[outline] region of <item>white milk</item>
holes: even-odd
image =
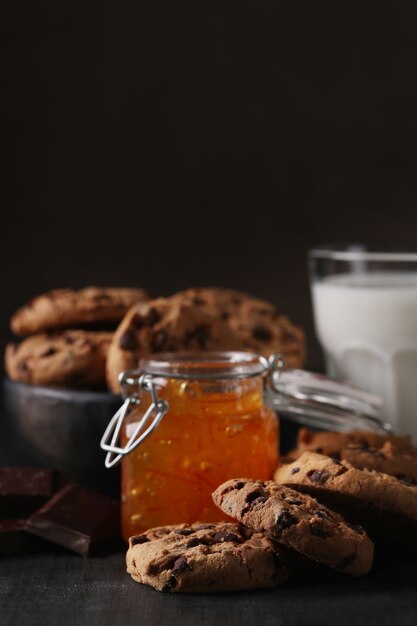
[[[347,274],[335,276],[313,284],[312,291],[316,330],[325,353],[328,372],[331,376],[347,380],[365,390],[376,393],[384,398],[384,417],[398,433],[409,434],[417,441],[417,273],[375,273],[365,274]]]

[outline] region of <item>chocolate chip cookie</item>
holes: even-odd
[[[227,321],[233,331],[242,341],[243,349],[258,353],[267,357],[272,354],[278,352],[284,355],[287,368],[302,368],[305,363],[305,339],[303,330],[292,324],[286,316],[278,314],[276,307],[271,303],[233,290],[214,288],[193,288],[181,293],[193,301],[196,306],[209,306],[217,311],[220,318]]]
[[[87,388],[102,388],[105,384],[105,361],[113,333],[78,330],[67,330],[60,333],[42,333],[26,338],[19,344],[10,343],[6,348],[5,357],[5,368],[8,375],[12,380],[39,385],[80,389]]]
[[[213,495],[214,502],[226,513],[254,530],[265,534],[271,538],[321,563],[354,576],[365,575],[371,567],[373,559],[373,544],[362,527],[351,525],[340,515],[327,508],[311,497],[270,481],[256,481],[244,479],[232,479],[219,486]]]
[[[221,523],[214,524],[200,524],[159,527],[137,536],[131,537],[126,557],[127,571],[135,581],[145,584],[164,592],[178,592],[203,593],[245,590],[266,587],[275,587],[288,579],[297,565],[296,555],[260,533],[255,532],[235,523]]]
[[[316,497],[327,505],[340,511],[350,520],[363,525],[369,532],[372,537],[393,540],[402,540],[417,546],[417,487],[392,476],[371,470],[363,470],[352,467],[349,463],[312,452],[306,451],[295,462],[281,466],[275,471],[274,479],[281,484]]]
[[[365,450],[369,448],[376,450],[380,449],[387,443],[393,444],[398,454],[404,454],[417,456],[417,449],[412,443],[410,437],[384,434],[368,431],[332,432],[314,432],[305,427],[299,429],[297,440],[297,447],[286,454],[286,460],[295,460],[306,450],[317,452],[317,453],[338,458],[342,450],[346,449],[350,446],[356,446]]]
[[[121,371],[138,367],[140,359],[153,353],[172,351],[183,351],[200,352],[220,350],[242,350],[242,343],[231,329],[227,322],[223,320],[208,306],[196,306],[189,298],[176,296],[170,298],[161,298],[136,305],[128,312],[115,333],[109,350],[106,369],[109,388],[115,392],[119,391],[118,377]]]
[[[16,335],[23,336],[51,330],[84,327],[94,325],[108,325],[113,326],[121,320],[129,308],[136,302],[149,300],[149,296],[144,290],[131,288],[114,288],[88,287],[80,290],[66,289],[57,289],[35,297],[13,315],[11,321],[11,329]]]

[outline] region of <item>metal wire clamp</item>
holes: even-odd
[[[100,442],[101,449],[107,452],[105,460],[105,467],[110,468],[118,464],[123,456],[127,455],[155,430],[169,409],[168,401],[158,399],[156,388],[150,375],[143,374],[141,370],[129,370],[122,373],[119,378],[124,400],[123,404],[110,421],[104,433]],[[121,447],[117,444],[119,440],[123,422],[132,408],[137,407],[141,404],[140,393],[141,389],[147,391],[151,397],[151,402],[140,420],[134,425],[134,429],[125,446]]]

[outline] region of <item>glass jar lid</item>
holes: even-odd
[[[348,384],[337,381],[326,376],[301,370],[285,370],[271,372],[271,388],[268,392],[268,403],[282,415],[295,422],[322,430],[347,431],[356,429],[369,430],[388,433],[392,431],[392,427],[381,419],[382,401],[380,397],[358,389]]]

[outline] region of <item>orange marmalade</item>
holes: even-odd
[[[141,363],[142,370],[150,374],[157,390],[158,398],[168,402],[168,411],[154,431],[122,460],[122,532],[125,539],[155,526],[196,521],[218,521],[227,517],[212,503],[211,494],[220,483],[235,476],[269,480],[278,463],[278,421],[275,412],[265,406],[263,398],[263,371],[259,366],[259,356],[242,353],[214,353],[202,355],[165,354]],[[148,404],[144,395],[140,406],[127,415],[122,432],[122,445],[126,444],[136,425],[145,412]]]

